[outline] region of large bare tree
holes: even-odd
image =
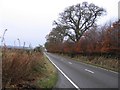
[[[81,4],[79,4],[71,6],[65,9],[64,12],[60,13],[60,17],[59,17],[58,21],[54,21],[54,25],[55,24],[58,26],[63,26],[67,27],[66,32],[65,30],[66,36],[68,36],[72,41],[76,42],[79,41],[81,37],[85,31],[90,29],[91,27],[96,25],[97,18],[102,15],[106,13],[106,11],[104,9],[97,6],[91,3],[91,4],[86,3],[88,2],[84,2]]]

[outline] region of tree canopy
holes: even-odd
[[[83,2],[82,4],[73,5],[65,9],[64,12],[60,13],[60,17],[59,17],[58,21],[54,21],[54,24],[58,26],[63,26],[67,27],[66,30],[65,35],[69,37],[72,41],[77,42],[79,41],[81,37],[84,33],[85,31],[90,29],[91,27],[96,26],[96,22],[98,17],[101,16],[106,13],[105,9],[99,7],[93,4],[94,3],[88,4],[87,2]]]

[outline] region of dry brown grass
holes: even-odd
[[[91,64],[96,66],[101,67],[106,69],[111,70],[118,72],[120,72],[120,68],[118,64],[119,64],[119,62],[118,58],[108,58],[101,56],[88,56],[90,57],[84,56],[77,56],[79,57],[75,58],[76,60],[81,61],[85,63]]]
[[[68,58],[78,61],[88,64],[94,65],[95,66],[104,68],[108,70],[111,70],[116,72],[120,72],[120,68],[119,65],[120,67],[119,58],[115,57],[101,56],[97,56],[93,55],[93,56],[88,55],[90,56],[77,55],[73,58],[70,57],[70,56],[63,54],[58,54]]]
[[[2,62],[2,87],[5,88],[13,87],[13,88],[21,85],[21,83],[26,83],[33,82],[38,78],[36,77],[40,77],[42,76],[42,72],[44,72],[45,65],[44,65],[45,63],[44,62],[42,53],[31,51],[22,50],[18,50],[12,49],[14,50],[5,49],[5,51],[3,51]]]

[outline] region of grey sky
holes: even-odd
[[[16,45],[18,45],[18,41],[17,39],[19,38],[21,42],[21,45],[23,45],[23,42],[26,42],[26,46],[27,46],[31,43],[32,46],[37,46],[35,45],[42,44],[42,46],[45,42],[45,36],[50,32],[52,28],[52,24],[55,19],[56,21],[59,16],[59,13],[63,12],[66,7],[80,3],[84,2],[82,1],[86,1],[89,3],[94,3],[94,4],[104,8],[107,10],[107,15],[99,19],[99,24],[105,23],[106,22],[110,20],[117,20],[118,16],[118,1],[120,0],[0,0],[0,35],[1,37],[5,29],[8,29],[7,33],[6,31],[5,40],[7,45],[14,45],[14,41]]]

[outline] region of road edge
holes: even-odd
[[[78,90],[80,90],[80,88],[67,76],[57,65],[52,62],[52,61],[46,53],[43,54],[46,55],[46,56],[50,61],[58,70],[70,83]]]

